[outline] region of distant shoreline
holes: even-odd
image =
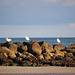
[[[75,68],[73,67],[51,67],[53,66],[47,67],[26,67],[16,66],[18,67],[12,66],[0,66],[0,74],[75,74]]]
[[[32,38],[75,38],[75,37],[29,37]],[[10,38],[26,38],[24,37],[7,37]],[[1,38],[8,38],[6,37],[0,37]]]

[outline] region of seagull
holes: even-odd
[[[28,36],[25,37],[25,38],[28,42],[30,40]]]
[[[58,37],[57,39],[57,43],[60,43],[60,39]]]
[[[12,41],[12,39],[10,39],[6,38],[7,43],[8,42]]]

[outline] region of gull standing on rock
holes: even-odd
[[[59,44],[60,43],[60,39],[58,37],[57,39],[57,43]]]
[[[12,39],[10,39],[6,38],[7,43],[8,42],[12,41]]]
[[[30,40],[28,36],[25,37],[25,38],[27,41],[28,42]]]

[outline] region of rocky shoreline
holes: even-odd
[[[11,43],[13,42],[0,43],[0,66],[59,66],[66,67],[64,66],[69,67],[75,67],[75,44],[72,44],[67,47],[67,48],[63,45],[59,44],[53,45],[49,45],[44,41],[38,42],[35,40],[33,40],[29,42],[22,42],[24,43],[19,42]]]

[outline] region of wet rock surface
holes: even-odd
[[[64,66],[69,67],[75,67],[75,44],[72,44],[67,47],[67,48],[63,45],[59,44],[53,45],[48,45],[45,41],[39,42],[35,41],[37,40],[33,40],[29,42],[24,42],[22,43],[18,42],[12,43],[13,42],[0,43],[0,66],[61,66],[66,67]]]

